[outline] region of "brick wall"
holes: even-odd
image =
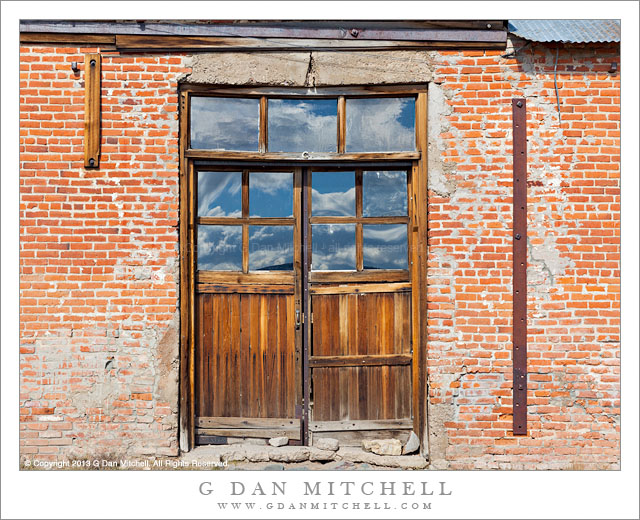
[[[562,121],[560,125],[554,85],[555,43],[522,49],[515,59],[502,59],[499,52],[447,52],[439,54],[433,93],[443,101],[430,123],[442,129],[429,152],[436,157],[430,161],[428,300],[428,349],[431,441],[436,466],[463,469],[481,468],[542,469],[599,469],[619,467],[620,183],[620,75],[608,73],[612,62],[619,64],[617,45],[574,45],[559,48],[557,75]],[[528,436],[511,436],[512,213],[511,98],[527,98],[528,172]]]
[[[84,75],[72,73],[71,61],[77,61],[82,72],[84,55],[95,48],[21,47],[20,139],[21,393],[21,454],[55,458],[60,455],[177,454],[178,252],[178,162],[177,79],[185,70],[182,56],[124,56],[104,51],[102,65],[102,152],[99,170],[83,169]]]
[[[619,461],[619,73],[609,74],[610,63],[619,61],[618,45],[561,46],[557,69],[562,121],[559,125],[553,77],[556,45],[531,45],[509,60],[496,51],[425,52],[434,74],[429,96],[429,186],[428,345],[430,454],[433,468],[617,468]],[[99,170],[83,169],[83,74],[74,75],[69,65],[97,48],[21,47],[20,225],[21,235],[21,454],[46,458],[87,455],[177,454],[178,282],[178,157],[177,82],[189,69],[186,55],[123,55],[103,50],[102,115],[102,156]],[[527,97],[529,201],[529,436],[518,438],[511,436],[511,97]]]

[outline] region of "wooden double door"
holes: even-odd
[[[196,164],[191,170],[193,191],[191,227],[194,254],[194,361],[195,432],[197,444],[224,443],[229,437],[252,438],[288,437],[291,444],[311,444],[320,437],[336,437],[342,445],[359,445],[364,438],[407,438],[413,428],[414,378],[412,335],[412,168],[407,164],[337,165],[305,167],[278,165],[213,166]]]

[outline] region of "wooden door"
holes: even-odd
[[[306,171],[305,186],[309,258],[308,290],[311,327],[308,364],[310,369],[309,430],[311,441],[320,437],[335,437],[344,445],[359,445],[365,438],[398,438],[405,442],[413,426],[412,401],[412,365],[411,282],[409,266],[409,217],[408,190],[411,174],[408,169],[387,167],[320,170]]]
[[[301,413],[300,296],[300,245],[299,234],[300,170],[291,168],[267,169],[203,168],[197,169],[195,183],[197,193],[195,226],[197,267],[196,288],[195,406],[196,442],[201,443],[224,442],[227,437],[261,437],[288,436],[293,442],[301,440]]]
[[[292,443],[308,443],[323,436],[337,438],[344,445],[359,445],[362,439],[379,437],[406,440],[412,427],[413,354],[412,343],[412,289],[409,262],[411,208],[407,196],[411,178],[410,170],[399,167],[342,168],[195,168],[194,190],[197,194],[193,221],[197,260],[195,306],[195,397],[196,439],[198,443],[224,442],[225,438],[288,436]]]

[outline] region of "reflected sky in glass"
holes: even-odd
[[[346,152],[405,151],[415,151],[415,98],[370,98],[346,99]]]
[[[356,270],[355,237],[355,224],[312,224],[312,268],[314,271],[321,270]]]
[[[363,171],[363,216],[367,217],[386,216],[403,216],[407,215],[407,176],[406,171]]]
[[[241,194],[242,172],[198,172],[198,216],[225,217],[241,217]]]
[[[293,226],[249,226],[249,270],[293,270]]]
[[[197,225],[197,270],[209,270],[242,271],[242,226],[219,226]]]
[[[407,269],[407,227],[405,223],[398,225],[363,225],[363,269]]]
[[[293,216],[293,172],[250,172],[249,185],[249,205],[251,217],[289,217]]]
[[[273,152],[337,152],[337,99],[300,100],[294,99],[268,99],[268,151]]]
[[[312,196],[311,211],[313,216],[355,216],[355,172],[314,172],[312,174]]]
[[[195,97],[191,97],[191,135],[190,147],[195,149],[257,151],[259,144],[259,99],[220,98],[214,97]]]

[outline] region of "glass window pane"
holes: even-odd
[[[300,100],[296,99],[268,99],[268,151],[273,152],[337,152],[337,99]]]
[[[198,216],[225,217],[241,217],[242,179],[242,172],[198,172]]]
[[[250,217],[293,217],[293,172],[250,172],[249,185],[249,195]]]
[[[355,237],[355,224],[315,224],[311,226],[312,228],[312,268],[314,271],[321,270],[356,270]]]
[[[312,172],[312,198],[311,211],[313,216],[355,216],[355,172]]]
[[[259,99],[250,99],[207,97],[191,97],[190,136],[190,147],[196,149],[255,151],[259,149]]]
[[[415,98],[372,98],[346,99],[346,152],[405,151],[415,151]]]
[[[293,226],[249,226],[249,270],[253,271],[256,270],[293,270]]]
[[[407,176],[406,171],[363,171],[363,216],[367,217],[376,216],[402,216],[407,215]]]
[[[363,225],[363,269],[407,269],[407,227],[405,223],[398,225]]]
[[[198,225],[197,230],[197,270],[207,270],[242,271],[242,226],[222,226]]]

